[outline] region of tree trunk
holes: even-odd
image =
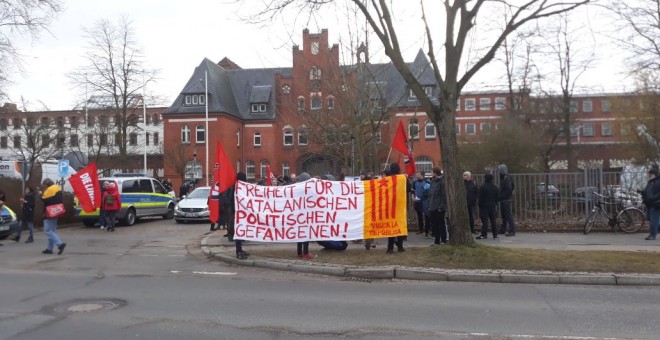
[[[446,112],[443,119],[436,123],[447,138],[439,138],[443,166],[445,178],[445,183],[446,191],[449,238],[448,243],[455,245],[471,245],[475,243],[474,239],[470,233],[466,198],[462,174],[458,159],[458,151],[455,127],[455,112]]]

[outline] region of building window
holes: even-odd
[[[15,118],[13,119],[12,120],[12,124],[13,122],[14,129],[20,129],[22,125],[23,120],[20,118]]]
[[[456,135],[460,135],[461,131],[461,125],[459,124],[455,124],[455,129]]]
[[[594,136],[595,134],[595,125],[590,123],[591,124],[584,124],[582,127],[582,135],[588,137]]]
[[[434,123],[431,121],[427,121],[425,127],[425,138],[428,139],[434,139],[436,136],[436,131]]]
[[[334,109],[335,101],[334,97],[330,96],[327,99],[327,107],[329,110],[333,110]]]
[[[474,135],[476,132],[476,127],[474,123],[470,123],[466,124],[466,133],[472,135]]]
[[[321,79],[321,69],[315,66],[313,66],[310,71],[310,80],[317,80]]]
[[[317,96],[313,96],[311,100],[311,109],[313,110],[317,110],[322,108],[322,102],[321,98]]]
[[[293,139],[293,131],[291,130],[285,130],[283,134],[283,145],[286,146],[292,146],[294,142]]]
[[[0,130],[7,130],[8,124],[8,123],[7,119],[3,119],[5,118],[1,119],[0,120]]]
[[[150,133],[146,133],[145,138],[145,145],[148,146],[150,145],[150,139],[151,135]]]
[[[261,179],[266,179],[267,175],[267,168],[268,164],[267,161],[263,160],[262,160],[260,164],[260,175]]]
[[[158,125],[160,122],[160,118],[158,114],[154,114],[152,117],[152,121],[153,125]]]
[[[430,158],[425,156],[420,156],[415,159],[416,168],[417,167],[417,172],[422,172],[426,174],[430,174],[432,170],[433,164]]]
[[[195,94],[193,95],[185,95],[184,98],[184,106],[194,106],[205,105],[206,101],[205,96],[204,94]]]
[[[139,122],[142,117],[136,114],[132,114],[128,116],[127,122],[129,126],[133,126],[133,127],[137,126]],[[121,121],[121,119],[119,116],[115,116],[115,123],[117,123]]]
[[[256,113],[262,113],[267,111],[267,104],[263,104],[251,104],[251,112]]]
[[[122,135],[120,133],[116,133],[114,136],[114,144],[115,146],[119,146],[121,144],[122,140]]]
[[[375,131],[375,137],[374,135],[377,144],[383,143],[382,142],[382,134],[380,129],[379,129]]]
[[[240,147],[241,138],[240,131],[241,130],[237,130],[236,135],[236,146],[239,147]]]
[[[569,103],[569,109],[570,113],[577,113],[578,111],[578,105],[577,101],[571,100]]]
[[[69,120],[71,128],[78,128],[79,126],[79,121],[78,117],[73,116],[68,118],[70,119]]]
[[[48,148],[50,145],[50,135],[46,134],[43,134],[41,138],[41,147],[46,148]]]
[[[158,145],[159,143],[159,134],[158,132],[154,132],[153,137],[153,143],[154,145]]]
[[[425,86],[427,87],[424,87],[425,94],[430,98],[435,98],[434,91],[434,87],[430,86]]]
[[[187,125],[183,125],[181,128],[181,143],[184,144],[189,144],[190,142],[190,129]]]
[[[586,100],[582,102],[582,111],[585,113],[589,113],[593,111],[593,102],[590,100]]]
[[[487,111],[491,109],[491,99],[489,98],[480,98],[479,101],[479,110],[482,111]]]
[[[107,127],[109,123],[109,117],[107,116],[100,116],[99,119],[99,125],[102,127]],[[92,125],[90,126],[93,126],[93,122]]]
[[[415,94],[414,93],[412,89],[410,89],[409,92],[408,100],[412,101],[417,99]]]
[[[474,98],[466,98],[465,101],[465,110],[468,111],[475,111],[476,109],[476,99]]]
[[[13,146],[16,150],[17,149],[21,148],[21,137],[19,136],[14,136],[13,139]]]
[[[608,123],[601,124],[601,135],[604,136],[612,136],[613,134],[612,128],[612,124]]]
[[[305,110],[305,101],[304,97],[298,97],[297,102],[298,111],[302,112],[303,111]]]
[[[308,143],[308,136],[307,129],[303,127],[304,128],[300,128],[298,132],[298,145],[307,145]]]
[[[6,136],[2,136],[1,138],[0,136],[0,148],[3,149],[7,149],[8,147],[8,138]]]
[[[63,148],[66,140],[64,135],[62,134],[58,134],[56,137],[56,147],[59,148]]]
[[[254,180],[256,176],[255,169],[255,163],[252,161],[247,161],[246,164],[245,169],[246,167],[246,176],[248,180]]]
[[[88,116],[86,121],[87,127],[93,127],[95,123],[95,117],[93,116]]]
[[[504,97],[496,97],[495,100],[495,110],[500,111],[504,110],[506,107],[506,98]]]
[[[62,129],[60,128],[64,128],[65,121],[64,117],[57,117],[56,120],[56,127]]]
[[[480,129],[481,133],[488,134],[490,134],[492,130],[492,126],[491,123],[480,123]]]
[[[136,133],[130,133],[129,136],[129,144],[132,146],[137,146],[138,141],[138,137]]]
[[[49,125],[49,118],[47,117],[43,117],[40,119],[40,123],[42,127],[45,127]]]
[[[259,132],[255,132],[253,135],[253,146],[261,146],[261,133]]]
[[[632,134],[632,126],[629,124],[622,124],[620,127],[621,135],[624,136],[628,136]]]
[[[408,134],[410,139],[419,139],[419,124],[417,120],[415,119],[414,119],[409,122],[409,129]]]
[[[87,146],[89,147],[93,146],[94,140],[94,136],[91,134],[87,134]]]
[[[196,126],[196,143],[199,144],[203,144],[206,142],[205,133],[205,126],[200,124]]]
[[[612,110],[612,104],[610,100],[603,99],[601,103],[602,107],[602,112],[611,112]]]
[[[287,161],[283,161],[282,166],[282,175],[285,176],[290,176],[290,166],[288,162]]]

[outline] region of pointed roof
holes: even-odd
[[[224,57],[219,63],[218,61],[218,66],[219,66],[225,69],[230,70],[242,69],[241,67],[228,58],[226,57]]]

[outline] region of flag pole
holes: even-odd
[[[206,186],[209,186],[209,176],[208,172],[209,170],[208,166],[209,162],[209,130],[208,123],[209,125],[208,98],[208,70],[205,70],[205,170]]]
[[[386,170],[389,163],[390,158],[392,150],[392,147],[390,147],[386,162],[385,163],[383,170],[383,171]]]

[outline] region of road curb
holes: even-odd
[[[590,274],[582,273],[570,274],[572,273],[523,272],[508,271],[504,273],[471,271],[413,268],[396,266],[380,267],[361,267],[311,263],[300,263],[296,260],[286,261],[288,260],[251,259],[241,260],[232,255],[213,251],[208,243],[209,236],[204,236],[200,243],[202,251],[209,257],[216,258],[228,263],[247,267],[251,267],[342,277],[351,277],[367,279],[398,279],[428,281],[442,281],[465,282],[539,284],[609,285],[640,286],[660,286],[660,275],[646,275],[603,273],[594,273]]]

